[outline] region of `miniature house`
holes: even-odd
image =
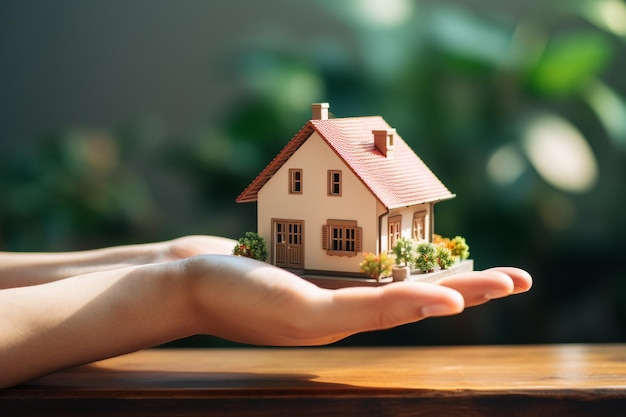
[[[432,241],[434,219],[434,206],[437,202],[455,197],[430,170],[392,127],[380,116],[345,118],[328,118],[329,108],[328,103],[312,104],[313,117],[239,196],[237,202],[257,202],[258,232],[267,242],[269,254],[268,262],[280,267],[302,270],[312,274],[341,275],[359,275],[359,263],[366,252],[379,253],[390,250],[400,237],[410,237],[417,241]]]

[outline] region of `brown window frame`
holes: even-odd
[[[289,194],[293,194],[300,195],[303,193],[303,169],[293,168],[289,170]],[[295,177],[299,176],[299,178]]]
[[[322,229],[322,249],[326,251],[327,255],[334,256],[355,256],[362,251],[362,228],[358,226],[357,221],[347,220],[335,220],[329,219]]]
[[[421,242],[427,240],[427,231],[426,233],[427,227],[426,223],[427,211],[420,211],[413,214],[412,229],[412,238],[416,241]],[[421,229],[422,235],[421,237],[418,233],[418,222],[421,223],[422,231]]]
[[[328,170],[327,179],[327,196],[342,197],[342,170]],[[338,175],[338,179],[335,181],[334,175]],[[335,191],[335,186],[337,187],[337,191]]]
[[[398,239],[402,238],[402,215],[395,215],[388,218],[388,250],[392,250],[396,243]],[[397,225],[397,231],[393,226]]]

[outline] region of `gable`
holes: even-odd
[[[276,215],[295,215],[300,211],[305,218],[315,218],[317,213],[324,213],[328,217],[353,218],[355,211],[375,210],[377,199],[372,193],[318,133],[314,131],[291,157],[277,170],[258,192],[259,210],[268,206],[274,206],[269,214]],[[299,171],[301,180],[301,192],[292,192],[292,175],[293,171]],[[339,193],[335,194],[331,192],[330,180],[333,174],[339,174]],[[375,215],[375,211],[368,212],[367,219]]]
[[[248,186],[238,197],[236,201],[240,203],[245,202],[252,202],[257,201],[259,191],[273,176],[314,131],[313,127],[309,124],[307,124],[298,132],[267,166]]]

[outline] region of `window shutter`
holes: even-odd
[[[329,243],[328,232],[329,226],[327,225],[323,225],[322,228],[322,249],[324,250],[328,250],[328,241]]]
[[[362,228],[360,227],[356,227],[355,230],[355,252],[362,252]]]

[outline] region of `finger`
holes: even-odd
[[[502,272],[508,275],[513,281],[514,285],[513,294],[517,294],[525,292],[529,290],[532,286],[533,280],[530,274],[526,271],[519,268],[511,267],[495,267],[487,270],[491,271],[497,271]]]
[[[514,283],[510,276],[503,272],[496,270],[488,270],[486,271],[479,271],[457,274],[441,279],[437,284],[453,289],[461,293],[465,301],[465,306],[469,307],[482,304],[492,299],[501,298],[512,294],[514,289]]]
[[[519,268],[507,267],[499,267],[481,271],[470,272],[450,276],[443,279],[436,283],[459,291],[464,297],[466,307],[480,305],[492,299],[501,298],[510,295],[528,291],[532,285],[532,278],[527,272]]]
[[[321,307],[316,315],[318,332],[326,335],[326,343],[338,340],[352,334],[360,332],[386,329],[404,324],[421,320],[427,317],[450,315],[460,313],[464,307],[464,301],[461,295],[457,291],[434,284],[401,282],[375,288],[360,287],[346,288],[332,291],[330,303]]]

